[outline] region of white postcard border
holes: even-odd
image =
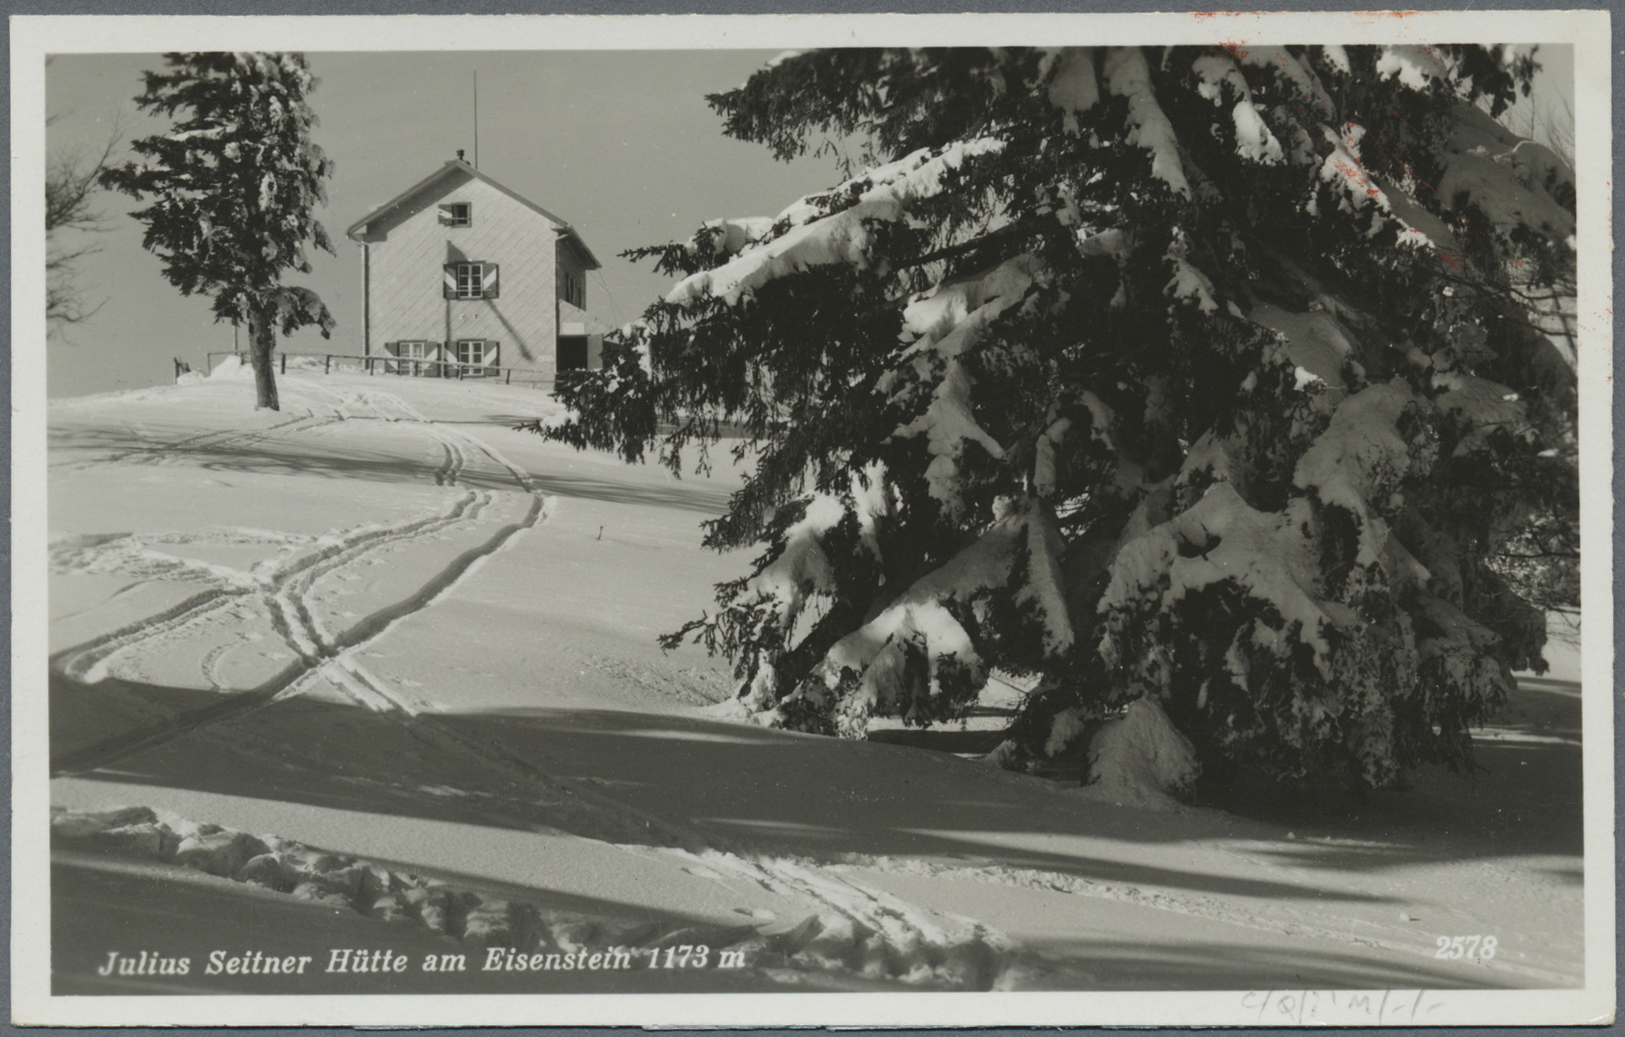
[[[920,1026],[1237,1025],[1514,1025],[1595,1023],[1612,1016],[1615,980],[1612,497],[1611,91],[1607,12],[1475,12],[1102,15],[494,16],[192,18],[159,16],[18,16],[11,19],[13,343],[44,342],[41,209],[45,147],[43,61],[46,54],[221,49],[402,50],[641,49],[975,44],[1313,41],[1361,42],[1482,41],[1571,42],[1575,48],[1579,197],[1582,510],[1585,630],[1582,652],[1585,807],[1586,987],[1582,990],[1496,991],[1264,991],[1108,993],[990,993],[379,996],[54,997],[50,996],[49,889],[46,690],[38,647],[47,642],[44,609],[46,536],[43,351],[23,348],[12,351],[12,688],[13,694],[12,1021],[27,1025],[403,1025]]]

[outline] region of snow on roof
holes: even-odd
[[[484,183],[552,222],[557,230],[577,248],[589,269],[600,269],[601,265],[575,229],[566,221],[481,172],[462,159],[453,159],[394,198],[370,212],[347,229],[346,236],[357,241],[363,240],[360,235],[371,224],[454,173],[461,172]]]

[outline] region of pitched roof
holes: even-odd
[[[566,221],[477,170],[470,164],[460,159],[453,159],[385,204],[375,209],[347,229],[346,235],[353,240],[363,240],[358,236],[367,226],[432,186],[438,181],[455,172],[462,172],[502,193],[552,222],[560,232],[579,250],[589,269],[599,269],[601,265],[575,229]]]

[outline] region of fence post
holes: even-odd
[[[332,355],[327,353],[324,357],[324,375],[330,374]]]
[[[287,356],[286,352],[280,355],[280,374],[286,375]]]
[[[506,370],[504,385],[511,385],[512,368]]]

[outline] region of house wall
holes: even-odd
[[[560,238],[556,244],[557,258],[556,292],[558,298],[567,299],[565,275],[569,273],[580,287],[580,308],[585,309],[587,266],[567,238]]]
[[[585,338],[587,347],[586,362],[588,369],[600,369],[603,365],[603,335],[608,330],[588,312],[562,300],[558,303],[560,336],[577,336]],[[567,252],[573,256],[573,250],[561,246],[561,265]]]
[[[476,178],[458,173],[368,227],[368,344],[373,356],[385,353],[385,343],[409,338],[446,343],[461,339],[490,339],[500,342],[499,365],[551,375],[555,370],[557,257],[556,232],[551,221]],[[500,289],[496,299],[463,300],[442,298],[443,264],[462,261],[499,263]],[[438,206],[444,202],[470,202],[473,220],[468,227],[451,227],[439,223]]]

